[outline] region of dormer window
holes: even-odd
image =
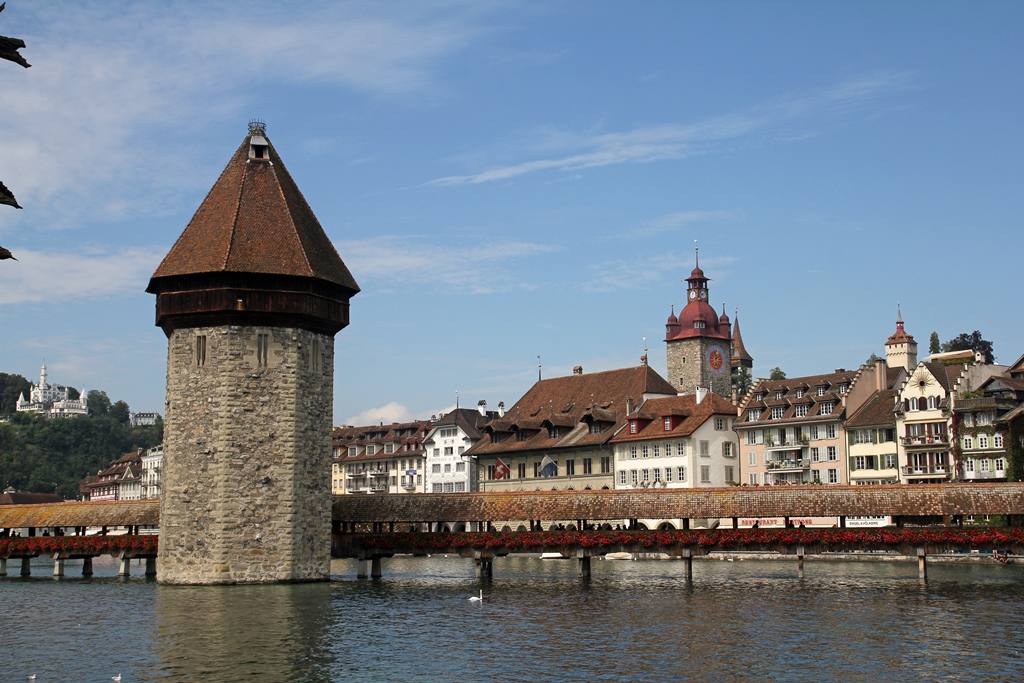
[[[799,398],[803,397],[805,393],[805,390],[801,388],[802,389],[797,389],[796,393],[796,397]]]
[[[664,431],[671,431],[672,427],[672,420],[671,416],[666,416],[663,420]]]
[[[638,425],[636,420],[630,420],[629,425],[629,434],[638,434]]]
[[[696,320],[695,322],[694,320],[694,328],[697,329],[702,329],[706,328],[706,324],[705,322],[700,320]]]
[[[817,389],[817,396],[824,396],[825,394],[825,387],[820,385]]]
[[[775,396],[776,400],[780,400],[783,398],[784,392],[783,390],[777,390],[775,394]]]
[[[553,439],[557,439],[559,437],[560,433],[559,427],[555,426],[548,427],[549,438]]]
[[[847,385],[842,383],[839,387],[839,393],[840,395],[844,395],[847,391]]]

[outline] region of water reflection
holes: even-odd
[[[807,561],[805,580],[797,579],[795,562],[694,562],[692,582],[684,580],[681,562],[594,562],[591,581],[578,580],[575,561],[550,561],[512,556],[495,561],[493,583],[476,582],[472,560],[398,557],[385,561],[383,581],[355,580],[355,563],[334,562],[335,583],[282,586],[177,587],[105,576],[57,581],[43,576],[0,580],[0,602],[9,618],[3,631],[0,681],[24,680],[26,673],[38,673],[38,681],[102,681],[121,671],[125,683],[140,681],[268,682],[385,681],[636,681],[802,681],[858,683],[947,680],[1016,681],[1024,643],[1017,612],[1024,601],[1024,565],[938,564],[930,568],[928,583],[918,581],[916,563]],[[483,586],[485,602],[469,602]]]
[[[157,665],[146,674],[148,679],[260,682],[307,681],[311,683],[331,681],[332,656],[327,646],[330,622],[331,587],[328,583],[287,585],[195,587],[156,586],[154,638]]]

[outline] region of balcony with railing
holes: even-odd
[[[771,440],[766,441],[766,450],[770,452],[773,451],[797,451],[808,446],[808,438],[799,438],[797,439],[788,439],[783,441]]]
[[[909,477],[921,477],[944,478],[947,476],[947,467],[944,465],[905,465],[900,468],[903,475]]]
[[[1007,476],[1006,470],[994,470],[982,471],[976,470],[974,471],[964,471],[963,478],[966,481],[977,481],[1000,480],[1005,480]]]
[[[1013,398],[995,397],[982,397],[980,398],[957,399],[954,411],[960,413],[991,409],[1004,411],[1009,410],[1015,407],[1017,403]]]
[[[948,447],[948,437],[946,433],[937,433],[935,434],[913,435],[903,437],[903,444],[908,448],[923,448],[939,446],[944,446]]]
[[[766,464],[767,469],[776,472],[799,471],[810,469],[811,463],[810,458],[795,458],[791,459],[785,459],[769,460]]]
[[[370,492],[374,493],[378,493],[387,492],[389,488],[386,483],[374,483],[369,486]]]

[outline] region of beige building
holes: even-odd
[[[848,484],[845,438],[843,424],[846,414],[846,397],[859,372],[840,369],[829,374],[778,380],[759,379],[740,405],[737,424],[744,476],[743,483],[750,485],[821,484]]]
[[[431,426],[430,421],[413,421],[415,422],[361,427],[341,427],[334,430],[332,439],[334,456],[332,464],[331,489],[334,495],[352,494],[423,493],[425,480],[424,471],[426,461],[424,443]]]

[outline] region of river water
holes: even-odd
[[[335,561],[333,583],[282,586],[164,587],[141,577],[117,578],[113,564],[97,564],[94,579],[80,578],[80,564],[68,561],[68,576],[57,582],[46,559],[33,564],[34,577],[0,579],[0,681],[22,682],[33,672],[38,683],[107,681],[120,672],[123,681],[285,682],[290,681],[701,681],[800,682],[1024,681],[1024,633],[1020,627],[1024,596],[1024,564],[929,563],[927,583],[918,580],[916,562],[839,562],[806,560],[805,579],[798,579],[795,560],[695,561],[692,582],[682,579],[682,564],[670,561],[593,561],[590,581],[576,578],[576,561],[512,556],[495,560],[493,582],[477,583],[472,561],[455,558],[396,558],[384,561],[382,581],[356,580],[355,562]],[[484,602],[469,601],[483,587]]]

